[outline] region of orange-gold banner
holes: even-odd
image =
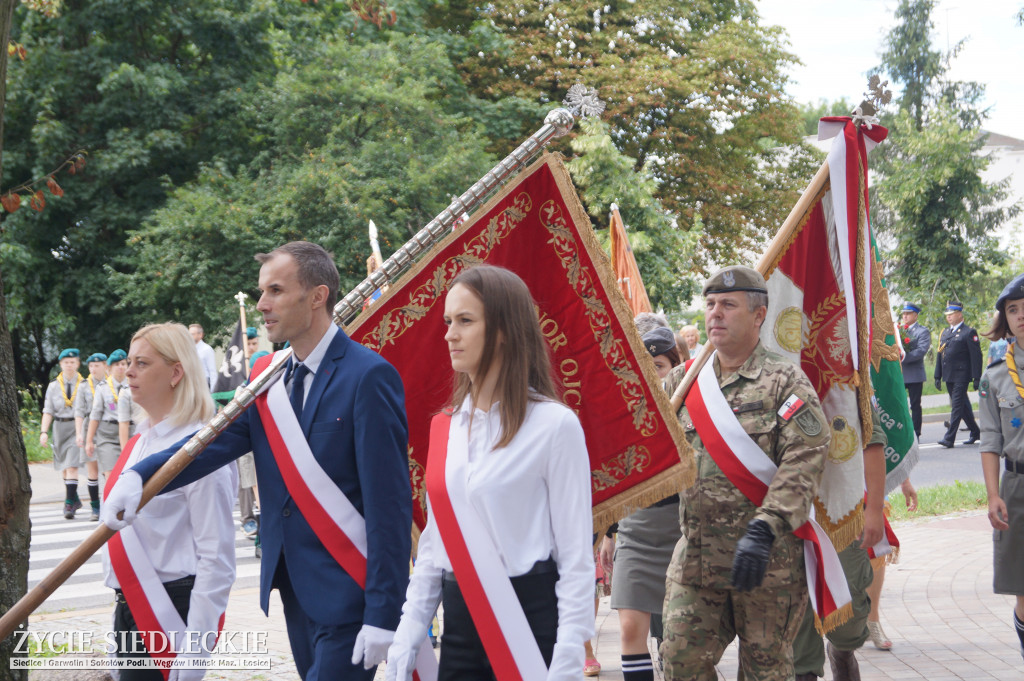
[[[627,513],[678,492],[693,481],[693,458],[652,364],[637,334],[628,305],[620,293],[606,255],[601,251],[565,168],[556,156],[546,154],[423,258],[348,328],[351,338],[380,353],[397,368],[403,378],[410,435],[409,449],[415,523],[422,529],[427,518],[423,482],[431,417],[447,405],[453,381],[443,322],[444,298],[451,283],[462,270],[483,263],[509,268],[525,280],[536,302],[541,328],[549,344],[563,401],[577,412],[585,432],[591,463],[595,529],[602,529]]]

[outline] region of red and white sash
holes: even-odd
[[[479,516],[468,501],[464,464],[468,458],[468,441],[450,441],[451,415],[443,413],[435,416],[431,424],[429,453],[425,482],[434,518],[443,544],[476,628],[498,681],[533,681],[546,678],[548,670],[529,624],[493,540]]]
[[[713,368],[714,360],[713,354],[700,372],[687,397],[685,404],[704,445],[712,458],[730,481],[756,506],[761,505],[777,469],[776,465],[746,433],[723,395]],[[851,601],[848,585],[837,554],[826,533],[815,521],[812,506],[810,519],[793,533],[804,541],[805,568],[812,607],[822,621]]]
[[[311,450],[290,402],[282,380],[276,380],[257,397],[256,406],[276,463],[289,493],[301,513],[325,548],[345,571],[361,588],[365,589],[367,569],[367,544],[365,520],[351,502],[322,468]],[[414,677],[421,681],[435,681],[437,677],[437,662],[428,640],[427,645],[420,645]],[[253,376],[258,375],[270,362],[273,356],[267,356],[258,361],[253,370]]]
[[[185,645],[186,624],[182,619],[170,598],[135,530],[130,525],[115,533],[107,543],[110,563],[150,657],[169,662],[177,656],[173,647]],[[115,466],[109,475],[104,490],[104,499],[108,495],[125,466],[140,436],[139,433],[128,441]],[[165,680],[169,675],[169,666],[159,668]],[[224,617],[222,612],[218,624],[218,631],[223,627]]]

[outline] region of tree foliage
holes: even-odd
[[[944,54],[932,48],[930,38],[934,0],[901,0],[896,12],[898,23],[887,37],[883,64],[879,69],[904,88],[897,112],[882,117],[889,130],[889,139],[875,150],[873,163],[881,178],[876,183],[877,200],[873,204],[874,224],[883,235],[893,290],[904,298],[921,301],[931,310],[939,309],[949,297],[959,299],[975,309],[983,293],[975,287],[978,277],[993,265],[1005,261],[994,234],[998,227],[1019,212],[1020,204],[1007,204],[1008,180],[991,183],[981,178],[991,159],[980,154],[986,138],[980,126],[985,116],[979,105],[984,89],[979,84],[953,81],[947,78],[948,66],[961,45]]]
[[[215,156],[238,162],[248,157],[253,135],[240,114],[251,95],[251,84],[272,68],[267,34],[271,17],[260,4],[229,0],[143,0],[126,4],[109,0],[67,0],[58,16],[48,17],[21,7],[16,11],[13,34],[26,50],[26,59],[11,64],[2,186],[9,187],[42,175],[79,150],[89,150],[90,163],[63,183],[64,197],[51,200],[43,212],[21,210],[6,216],[0,249],[7,286],[18,293],[7,302],[19,383],[44,383],[61,343],[108,351],[124,343],[140,320],[131,309],[119,306],[103,265],[127,255],[126,232],[139,226],[151,211],[163,204],[169,191],[193,179],[203,161]]]
[[[462,23],[485,35],[495,27],[504,40],[499,48],[466,55],[459,69],[474,95],[494,99],[511,97],[554,102],[576,81],[597,88],[609,106],[610,136],[618,148],[634,161],[634,171],[646,169],[658,183],[656,194],[684,230],[693,227],[699,218],[704,227],[701,261],[726,261],[757,251],[783,220],[807,177],[791,175],[776,165],[772,149],[780,143],[798,143],[800,130],[795,108],[782,92],[787,81],[784,70],[795,58],[781,47],[781,28],[761,26],[753,3],[746,0],[700,0],[684,3],[668,0],[637,2],[540,2],[524,4],[515,0],[500,0],[484,5],[477,16],[467,9]]]
[[[657,183],[647,169],[635,170],[635,160],[626,156],[615,147],[609,134],[610,125],[598,119],[586,119],[581,124],[582,132],[572,141],[572,149],[579,155],[567,164],[571,175],[598,233],[606,240],[611,204],[617,204],[628,230],[628,236],[648,293],[654,308],[677,309],[685,305],[699,289],[695,275],[701,230],[699,224],[688,230],[682,229],[656,196]]]
[[[198,181],[180,189],[137,230],[130,232],[132,263],[125,261],[113,280],[125,303],[177,318],[198,319],[215,328],[222,325],[231,290],[254,291],[257,266],[251,255],[295,238],[315,241],[334,253],[346,291],[365,277],[365,261],[370,252],[366,226],[372,218],[380,228],[384,253],[396,249],[494,164],[478,125],[451,108],[443,93],[456,76],[442,48],[422,38],[395,33],[387,41],[355,46],[343,39],[320,47],[318,57],[305,67],[284,72],[257,99],[262,102],[253,126],[266,141],[252,162],[232,171],[222,163],[205,167]],[[179,295],[185,286],[191,288],[188,296]]]

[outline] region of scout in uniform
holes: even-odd
[[[85,381],[83,389],[78,392],[75,402],[76,444],[84,453],[87,472],[87,484],[90,496],[91,506],[91,513],[90,520],[99,521],[99,486],[98,481],[99,473],[97,463],[94,457],[85,447],[90,420],[97,389],[107,377],[107,356],[103,353],[93,353],[86,360],[89,371],[89,375]]]
[[[902,342],[905,354],[901,362],[904,384],[909,398],[912,420],[916,435],[920,438],[922,422],[921,400],[923,385],[926,379],[926,371],[924,365],[924,359],[931,346],[931,331],[917,322],[921,308],[908,302],[903,308],[902,315],[901,335],[904,339]]]
[[[973,381],[973,386],[976,391],[982,371],[982,355],[977,331],[964,323],[963,308],[959,302],[949,301],[945,311],[946,320],[951,325],[941,332],[934,375],[936,389],[941,389],[941,381],[945,379],[951,405],[951,411],[948,429],[939,444],[947,448],[953,448],[961,420],[967,425],[970,431],[970,438],[962,443],[968,445],[977,443],[980,438],[980,432],[968,395],[968,384]]]
[[[108,474],[114,467],[122,449],[119,438],[118,407],[121,399],[130,394],[125,376],[127,365],[127,356],[124,350],[116,349],[107,359],[109,373],[103,382],[99,384],[94,400],[85,444],[87,457],[95,460],[104,475]]]
[[[122,449],[125,446],[131,437],[135,435],[136,427],[142,420],[142,411],[140,407],[134,403],[130,390],[121,390],[117,404],[117,414],[119,429],[119,442]]]
[[[78,371],[80,365],[79,350],[75,348],[66,348],[59,353],[59,361],[62,373],[47,386],[40,428],[40,446],[45,447],[50,443],[48,434],[52,423],[53,429],[53,460],[55,469],[61,471],[66,487],[66,497],[63,510],[65,518],[73,519],[77,510],[83,506],[78,494],[78,470],[82,457],[81,449],[76,445],[74,405],[83,380]]]
[[[741,665],[748,679],[763,681],[788,681],[794,677],[792,645],[808,602],[808,587],[804,565],[804,543],[792,533],[807,521],[821,478],[831,435],[812,385],[798,366],[764,347],[758,335],[767,312],[767,287],[763,276],[751,268],[732,266],[714,273],[704,287],[706,330],[716,352],[698,378],[699,398],[692,389],[678,416],[696,456],[697,478],[693,486],[682,492],[681,521],[683,533],[668,569],[662,654],[666,679],[717,680],[716,665],[730,641],[739,635]],[[756,506],[727,476],[715,458],[737,455],[718,446],[705,444],[705,436],[720,422],[732,428],[733,448],[743,445],[735,437],[750,438],[777,469],[760,504]],[[702,417],[696,426],[695,417],[710,400],[723,400],[732,413],[717,413],[711,426]],[[685,373],[679,367],[669,376],[667,389],[671,395]]]
[[[982,378],[979,391],[979,408],[981,423],[981,455],[988,500],[988,517],[993,528],[994,556],[994,593],[1016,596],[1013,616],[1014,624],[1024,656],[1024,570],[1020,569],[1024,561],[1024,274],[1020,274],[1006,286],[997,300],[997,316],[986,336],[994,340],[1003,338],[1012,340],[1003,359],[989,367]],[[1000,482],[1000,467],[1005,469]]]

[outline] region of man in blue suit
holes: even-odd
[[[270,589],[279,589],[296,666],[302,679],[372,679],[377,664],[384,660],[404,602],[411,545],[411,489],[408,475],[407,434],[403,388],[398,372],[379,355],[352,341],[331,320],[339,285],[338,271],[330,255],[317,244],[293,241],[267,254],[258,254],[260,298],[257,308],[262,312],[269,339],[276,343],[290,342],[294,354],[283,379],[304,436],[318,464],[365,519],[366,549],[365,591],[334,558],[290,495],[268,440],[261,413],[251,407],[174,480],[168,490],[192,482],[249,451],[253,451],[261,500],[261,605],[267,613]],[[117,512],[123,507],[126,522],[131,520],[138,503],[138,488],[177,450],[177,446],[146,458],[120,479],[106,502],[104,522],[115,530]]]
[[[930,348],[931,339],[929,329],[917,323],[921,308],[908,302],[903,307],[901,333],[903,340],[905,355],[901,363],[905,387],[909,398],[913,426],[918,439],[921,435],[922,420],[921,401],[923,385],[926,379],[926,371],[924,365],[924,359]]]

